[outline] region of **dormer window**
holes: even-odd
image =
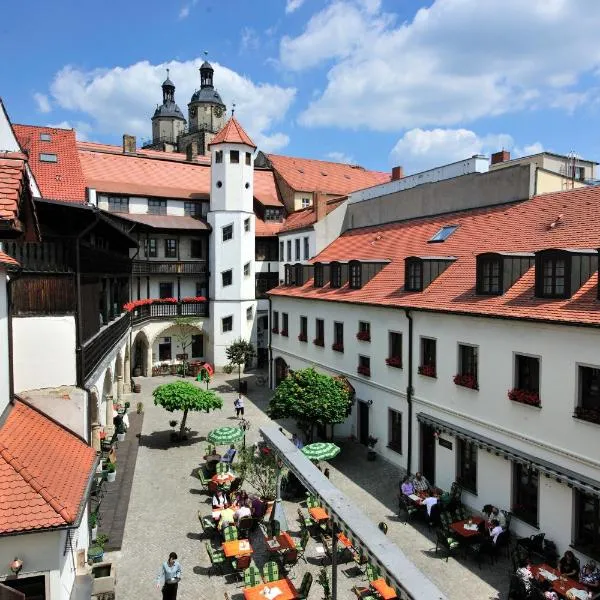
[[[422,291],[423,287],[423,266],[422,261],[415,259],[406,259],[405,287],[406,291]]]
[[[324,283],[324,269],[322,263],[316,263],[314,266],[314,287],[323,287]]]
[[[545,257],[542,261],[542,295],[545,297],[565,297],[565,286],[566,264],[565,259],[557,256]]]
[[[336,262],[332,262],[330,266],[331,272],[331,277],[330,286],[333,288],[340,288],[342,284],[342,274],[341,267],[340,263]]]
[[[478,260],[477,269],[477,293],[489,295],[502,294],[502,261],[500,257],[496,255],[488,255]]]
[[[537,297],[546,298],[569,298],[580,289],[598,268],[598,254],[596,250],[578,249],[550,249],[537,252],[535,256],[535,292]]]
[[[362,264],[358,261],[351,261],[349,264],[349,287],[353,289],[360,289],[362,286]]]
[[[480,295],[500,295],[508,291],[517,280],[521,277],[530,269],[534,262],[534,254],[523,252],[500,252],[496,253],[484,253],[477,256],[476,261],[476,293]]]
[[[295,283],[298,287],[304,284],[304,271],[302,263],[298,263],[294,265],[294,277]]]

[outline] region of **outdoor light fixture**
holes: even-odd
[[[368,406],[372,406],[373,405],[373,401],[374,400],[370,399],[366,402]]]
[[[15,558],[9,565],[10,570],[17,576],[22,569],[23,567],[23,561],[16,557]]]

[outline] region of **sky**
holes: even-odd
[[[235,102],[235,114],[262,151],[344,162],[386,171],[400,164],[408,174],[481,153],[510,150],[513,157],[545,150],[600,160],[600,42],[600,3],[596,0],[175,0],[104,0],[100,2],[30,0],[3,4],[0,22],[0,41],[5,54],[0,63],[0,94],[13,122],[75,128],[80,139],[119,144],[124,133],[136,135],[139,141],[150,137],[152,111],[162,99],[160,86],[168,69],[176,87],[176,101],[186,116],[189,97],[200,85],[198,68],[207,55],[215,70],[214,82],[229,110]]]

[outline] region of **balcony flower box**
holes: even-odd
[[[315,338],[313,341],[314,345],[322,347],[324,347],[324,340],[320,338]]]
[[[398,368],[402,368],[402,361],[401,357],[397,356],[392,356],[385,359],[386,364],[391,367]]]
[[[575,408],[575,417],[592,423],[600,424],[600,409],[592,408],[587,408],[579,406]]]
[[[273,334],[279,334],[279,329],[277,327],[273,327],[271,331],[272,331]]]
[[[307,335],[302,333],[298,335],[298,340],[301,342],[307,342]]]
[[[508,391],[508,398],[512,401],[532,406],[541,407],[541,401],[538,393],[516,388],[513,389]]]
[[[436,369],[434,365],[422,365],[418,367],[418,373],[421,375],[434,378],[436,377]]]
[[[344,348],[343,344],[335,343],[331,347],[333,351],[344,353]]]
[[[357,367],[357,371],[358,373],[367,377],[370,377],[371,373],[370,372],[370,368],[365,366],[360,365]]]
[[[287,337],[288,337],[288,330],[286,329],[282,329],[280,333],[280,335]]]
[[[187,303],[196,303],[205,302],[206,298],[202,296],[197,296],[195,297],[186,297],[182,298],[182,302]]]
[[[364,331],[360,331],[356,334],[356,338],[361,341],[363,341],[370,342],[371,340],[370,332]]]
[[[460,386],[475,390],[479,389],[477,380],[475,376],[468,374],[456,374],[453,379],[454,383]]]

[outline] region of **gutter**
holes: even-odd
[[[408,434],[407,463],[407,474],[411,474],[412,470],[412,465],[413,427],[412,422],[413,402],[412,404],[414,390],[413,389],[413,317],[409,309],[404,309],[406,317],[408,321],[408,346],[409,350],[408,355],[408,384],[406,390],[406,396],[408,411]]]

